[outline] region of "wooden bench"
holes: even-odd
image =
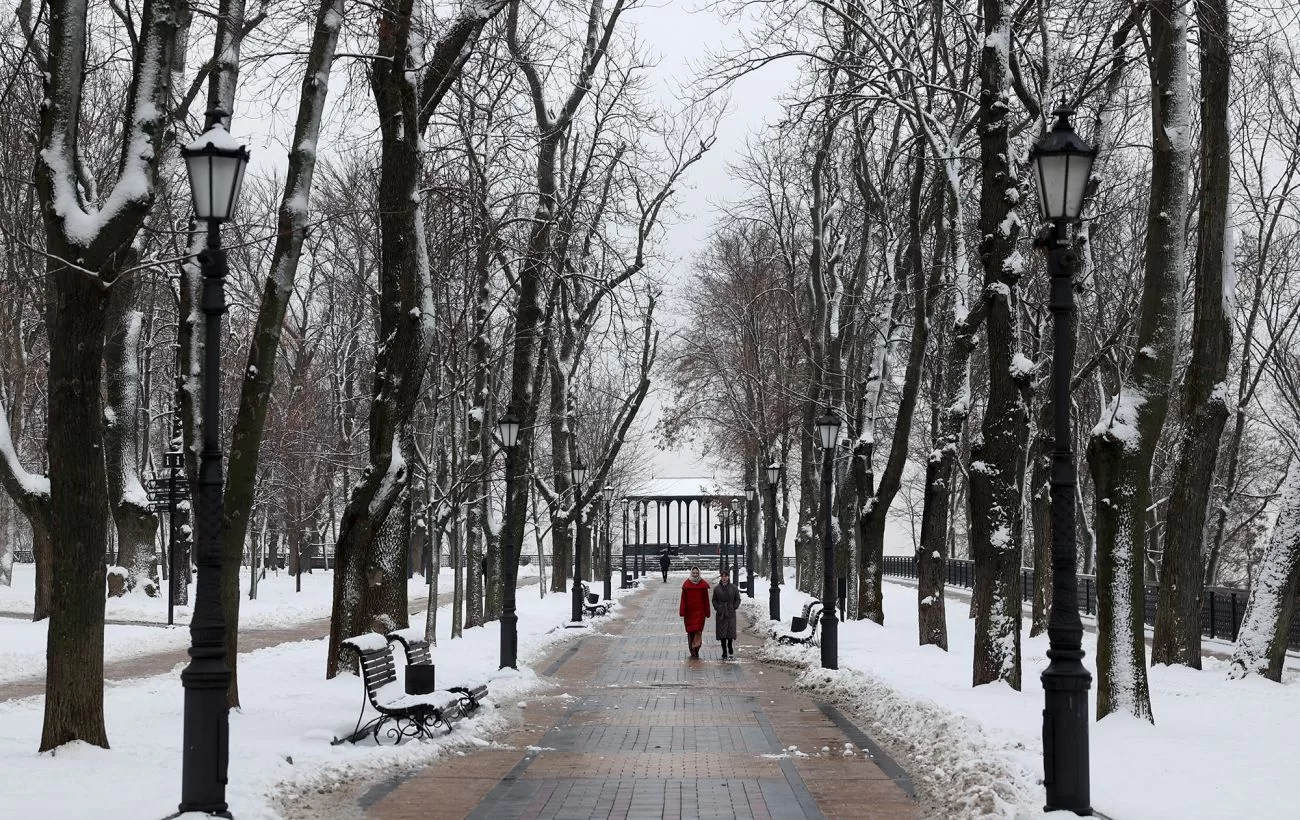
[[[774,636],[778,642],[785,644],[817,644],[817,635],[823,607],[819,600],[814,599],[805,606],[801,617],[793,618],[790,628],[776,631]]]
[[[424,637],[424,630],[416,626],[404,629],[391,631],[385,636],[389,642],[399,644],[404,650],[408,666],[433,666],[430,644]],[[462,716],[467,716],[481,706],[489,692],[487,684],[479,684],[475,686],[458,686],[450,687],[445,691],[456,694],[459,698],[459,709]]]
[[[599,597],[596,593],[591,592],[587,583],[583,582],[581,586],[583,597],[583,604],[584,612],[590,617],[607,615],[615,603],[611,600],[601,601]]]
[[[395,662],[391,645],[385,636],[374,632],[343,640],[343,644],[358,654],[365,694],[356,727],[348,736],[333,739],[333,746],[347,741],[354,743],[366,735],[373,736],[377,744],[382,743],[381,734],[398,745],[407,737],[432,738],[434,729],[440,726],[451,732],[451,715],[458,709],[461,699],[455,692],[439,692],[423,695],[408,695],[397,678]],[[379,715],[364,724],[367,702]]]

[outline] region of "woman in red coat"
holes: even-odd
[[[698,565],[690,568],[690,577],[683,584],[679,609],[679,616],[683,617],[691,658],[698,658],[706,619],[710,617],[710,585],[702,579]]]

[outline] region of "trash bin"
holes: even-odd
[[[804,631],[808,627],[808,622],[806,618],[799,616],[794,616],[791,620],[791,624],[790,631],[796,633]]]
[[[408,695],[418,695],[429,694],[435,691],[435,667],[431,664],[419,664],[417,665],[407,665],[406,670],[405,688]]]

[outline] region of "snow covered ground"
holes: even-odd
[[[351,675],[324,681],[326,641],[314,640],[281,645],[241,656],[240,685],[243,709],[231,714],[228,799],[234,816],[247,820],[278,818],[272,797],[281,790],[326,787],[345,777],[398,769],[485,744],[511,713],[526,706],[520,697],[545,685],[531,670],[498,672],[498,625],[466,630],[463,639],[449,639],[449,609],[440,610],[438,642],[434,655],[440,686],[489,681],[491,705],[438,741],[377,748],[370,743],[330,745],[331,739],[353,729],[363,693],[359,680]],[[51,754],[37,755],[44,701],[40,697],[0,703],[0,769],[7,776],[0,816],[59,820],[92,817],[126,820],[163,817],[174,812],[179,798],[183,693],[176,673],[106,685],[105,705],[109,750],[74,743]],[[557,627],[569,618],[568,595],[519,595],[521,663],[536,659],[555,643],[582,633]]]
[[[108,624],[105,631],[105,660],[109,662],[145,654],[187,647],[190,639],[188,627],[192,607],[175,607],[173,628],[166,625],[166,600],[134,593],[106,600],[106,618],[140,623]],[[332,602],[333,572],[320,570],[303,576],[301,592],[295,592],[295,579],[284,572],[270,573],[259,583],[258,600],[247,600],[248,574],[246,569],[240,587],[245,591],[240,608],[241,629],[257,630],[289,627],[330,617]],[[0,617],[0,682],[44,675],[48,622],[33,623],[29,620],[34,593],[34,570],[33,565],[14,565],[13,586],[0,587],[0,612],[12,613],[13,617]],[[426,597],[429,588],[418,574],[407,585],[410,600]],[[444,568],[439,579],[441,595],[452,590],[453,577],[450,569]],[[522,567],[520,577],[536,576],[536,567]]]
[[[1029,639],[1026,619],[1023,643],[1024,692],[999,684],[971,688],[973,628],[966,603],[949,599],[947,610],[950,652],[917,645],[916,588],[885,583],[885,627],[861,620],[839,625],[840,670],[832,672],[820,669],[819,649],[769,646],[763,651],[771,658],[809,667],[798,680],[827,699],[851,706],[865,729],[892,750],[922,792],[934,798],[948,817],[1042,818],[1041,672],[1046,666],[1047,636]],[[1151,669],[1150,680],[1155,726],[1115,715],[1090,726],[1092,806],[1114,820],[1247,817],[1257,820],[1296,817],[1296,783],[1282,775],[1300,725],[1300,670],[1289,668],[1281,685],[1258,679],[1230,683],[1225,661],[1207,657],[1202,671],[1165,667]],[[782,611],[787,623],[807,599],[789,584],[783,587]],[[1085,662],[1095,675],[1096,635],[1084,633]],[[767,623],[766,600],[761,596],[746,603],[761,624]]]

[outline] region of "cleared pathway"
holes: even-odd
[[[758,639],[742,633],[736,660],[721,661],[716,642],[706,640],[701,660],[689,660],[677,610],[681,576],[664,585],[652,580],[648,590],[624,599],[624,616],[608,625],[605,634],[587,634],[543,661],[537,671],[552,678],[562,695],[528,703],[523,724],[499,744],[375,785],[355,798],[357,815],[378,820],[425,820],[432,818],[588,820],[596,818],[688,820],[838,818],[861,820],[920,818],[907,776],[836,708],[813,701],[791,688],[791,676],[784,669],[748,659]]]

